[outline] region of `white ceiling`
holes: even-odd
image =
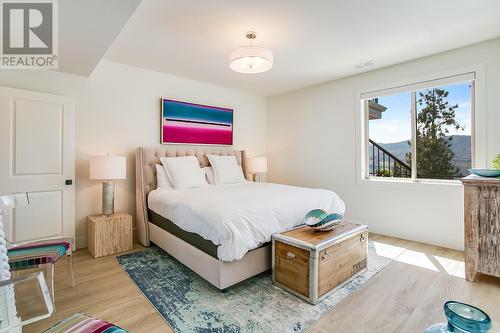
[[[378,0],[314,0],[260,0],[246,1],[224,0],[143,0],[110,48],[104,59],[268,96],[299,88],[445,51],[500,36],[500,0]],[[227,56],[232,49],[246,44],[244,33],[252,29],[258,33],[256,44],[269,48],[274,52],[275,62],[272,71],[260,74],[239,74],[229,70]],[[357,70],[354,65],[371,61],[375,65]]]
[[[59,6],[59,71],[67,72],[79,75],[88,76],[103,57],[106,52],[127,21],[134,12],[141,0],[63,0],[58,2]]]

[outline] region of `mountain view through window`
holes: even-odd
[[[412,145],[415,145],[416,157],[415,173],[417,178],[428,179],[458,179],[469,174],[468,170],[471,166],[472,154],[471,150],[472,120],[472,83],[463,83],[418,90],[411,92],[406,92],[370,99],[367,104],[368,108],[368,133],[369,137],[368,152],[368,171],[370,176],[412,178]],[[415,121],[413,128],[415,132],[415,143],[412,139],[412,103],[414,103]]]

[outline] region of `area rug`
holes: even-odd
[[[315,307],[273,285],[270,273],[258,275],[232,287],[223,293],[217,289],[158,247],[153,246],[141,251],[117,257],[117,260],[131,279],[175,332],[219,333],[272,332],[288,333],[289,332],[304,332],[336,305],[388,265],[393,260],[376,255],[373,243],[369,243],[368,270],[339,289]]]

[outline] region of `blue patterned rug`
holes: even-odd
[[[140,290],[148,299],[175,332],[221,333],[266,332],[286,333],[291,332],[302,332],[309,328],[337,304],[389,264],[392,260],[376,255],[373,245],[370,241],[369,250],[368,271],[354,279],[317,305],[313,306],[273,285],[270,273],[265,273],[246,280],[222,293],[217,289],[158,247],[153,246],[143,251],[120,256],[116,258],[125,271]]]

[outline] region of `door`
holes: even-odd
[[[0,194],[9,193],[28,192],[30,204],[13,210],[4,221],[7,239],[16,242],[23,242],[35,240],[62,237],[75,237],[75,193],[74,189],[75,159],[75,106],[73,101],[66,97],[24,90],[0,87]]]

